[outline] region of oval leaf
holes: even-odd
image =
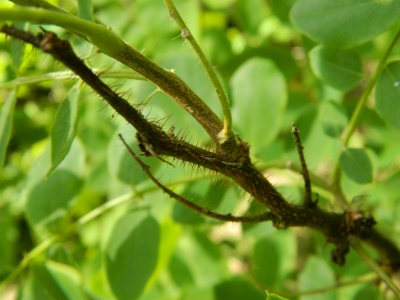
[[[299,0],[294,5],[291,12],[291,17],[295,26],[302,32],[318,42],[336,47],[349,47],[363,43],[373,38],[384,31],[396,22],[400,15],[400,1],[396,0],[377,1],[375,0],[334,0]]]
[[[57,112],[50,135],[51,137],[51,166],[47,174],[47,176],[60,164],[68,153],[75,137],[79,116],[79,99],[80,93],[78,88],[75,85],[69,92],[66,99],[61,103]]]
[[[0,168],[3,166],[6,152],[11,133],[13,119],[14,111],[16,100],[16,96],[15,91],[11,91],[1,107],[0,116]]]
[[[60,220],[68,211],[73,204],[84,183],[82,178],[83,174],[85,157],[83,148],[79,141],[75,140],[71,147],[70,151],[57,170],[50,175],[46,181],[45,174],[50,165],[50,147],[47,147],[28,173],[26,184],[26,199],[25,213],[31,226],[37,225],[41,221],[41,225],[45,225],[53,221]]]
[[[389,63],[382,72],[378,80],[375,91],[375,102],[376,108],[379,113],[386,122],[395,128],[400,129],[400,61]]]
[[[106,247],[106,260],[107,276],[112,290],[119,300],[128,300],[138,299],[142,293],[149,279],[153,273],[156,267],[158,258],[158,250],[160,239],[160,231],[159,226],[155,219],[147,214],[149,212],[141,211],[135,211],[127,214],[122,217],[113,228],[111,235]]]
[[[236,124],[240,133],[252,146],[256,152],[261,150],[270,143],[278,134],[283,117],[287,102],[287,91],[284,77],[274,64],[270,60],[261,58],[252,58],[243,64],[234,74],[231,83],[233,102],[232,113]]]
[[[311,66],[314,72],[318,77],[329,85],[335,88],[343,91],[347,91],[357,86],[362,79],[362,65],[360,57],[356,54],[350,51],[331,48],[319,45],[313,48],[309,53]]]
[[[39,222],[43,222],[42,224],[58,219],[66,214],[66,213],[71,206],[72,202],[79,192],[83,184],[83,180],[71,172],[64,170],[57,170],[46,180],[43,179],[37,182],[28,193],[26,211],[27,219],[32,226],[38,224]]]
[[[357,183],[362,184],[370,183],[372,180],[372,165],[368,156],[365,151],[366,150],[360,149],[349,148],[341,153],[340,158],[340,164],[343,171],[348,177]]]

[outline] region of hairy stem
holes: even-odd
[[[174,19],[181,31],[181,36],[185,39],[187,39],[200,59],[200,60],[206,71],[213,85],[219,99],[221,106],[223,110],[224,118],[224,126],[223,130],[219,136],[221,142],[226,141],[232,134],[232,119],[231,112],[226,94],[224,91],[220,81],[214,69],[206,57],[204,53],[191,33],[175,6],[172,0],[164,0],[165,3],[169,11],[170,17]]]
[[[86,21],[74,16],[42,9],[13,7],[15,8],[0,8],[0,19],[4,21],[11,21],[18,22],[22,21],[40,24],[50,24],[57,25],[73,32],[79,32],[85,36],[91,43],[97,47],[104,53],[128,66],[146,78],[157,86],[165,93],[173,99],[198,121],[207,132],[217,146],[219,143],[218,135],[223,128],[223,123],[207,105],[174,73],[160,67],[152,61],[128,45],[110,30],[101,25]]]

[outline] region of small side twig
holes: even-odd
[[[201,214],[218,220],[225,221],[244,223],[255,223],[272,220],[274,219],[274,215],[270,212],[255,216],[234,216],[231,214],[220,214],[207,209],[197,205],[189,201],[183,197],[177,194],[168,188],[158,181],[150,171],[149,166],[142,162],[136,154],[126,142],[120,133],[118,136],[136,162],[140,165],[142,169],[146,174],[160,189],[171,197],[175,199],[182,204],[196,211]]]
[[[307,166],[305,160],[303,149],[303,148],[300,137],[299,130],[293,122],[292,125],[292,129],[291,131],[294,137],[295,142],[297,147],[297,150],[299,157],[301,165],[301,172],[303,177],[304,183],[304,188],[305,192],[304,199],[304,205],[308,207],[311,207],[316,205],[317,201],[313,201],[312,199],[312,195],[311,182]]]

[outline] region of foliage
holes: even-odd
[[[275,293],[293,299],[376,299],[393,297],[384,284],[376,284],[380,266],[371,271],[369,263],[378,257],[375,251],[351,251],[343,267],[335,266],[330,259],[331,246],[327,246],[321,234],[305,228],[278,230],[269,222],[250,224],[223,223],[200,215],[172,199],[153,184],[117,137],[119,132],[137,154],[141,151],[135,141],[135,131],[82,82],[77,80],[50,56],[42,54],[19,42],[2,36],[0,66],[1,70],[0,161],[4,166],[0,175],[0,222],[3,233],[0,237],[0,292],[17,294],[19,299],[263,299],[280,299]],[[234,131],[249,143],[252,159],[290,203],[301,204],[303,185],[296,147],[290,132],[290,124],[294,121],[300,130],[314,191],[318,196],[318,205],[325,210],[341,212],[364,196],[362,209],[373,215],[382,231],[398,246],[400,204],[398,200],[400,136],[399,61],[400,49],[397,45],[400,10],[400,1],[346,0],[231,0],[176,1],[178,9],[207,57],[216,70],[230,101]],[[228,119],[226,109],[220,105],[218,95],[188,41],[182,41],[178,27],[169,17],[165,3],[155,0],[119,1],[105,0],[92,2],[81,0],[59,4],[62,9],[85,20],[108,26],[125,41],[167,70],[174,70],[218,116]],[[170,99],[154,85],[112,58],[123,45],[102,26],[75,24],[66,15],[45,28],[70,41],[74,49],[106,82],[135,105],[145,103],[142,113],[190,142],[211,148],[213,142],[205,136],[204,129],[178,104]],[[265,207],[241,191],[232,181],[201,168],[171,160],[173,167],[154,157],[141,157],[156,178],[192,202],[217,212],[238,214],[262,212]],[[18,27],[40,32],[34,13],[27,15],[21,10],[1,6],[0,22],[32,19],[32,23],[15,23]],[[91,36],[89,43],[70,32]],[[106,54],[98,53],[93,43]]]

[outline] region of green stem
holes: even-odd
[[[139,52],[128,45],[114,33],[104,26],[83,20],[77,17],[71,15],[35,8],[28,8],[15,7],[11,8],[0,8],[0,22],[8,21],[19,22],[29,22],[39,24],[53,24],[64,28],[70,31],[84,36],[102,52],[126,65],[146,78],[157,86],[166,94],[174,100],[190,114],[196,119],[207,132],[215,144],[220,144],[220,140],[218,136],[223,128],[223,124],[216,114],[204,103],[200,97],[193,92],[182,79],[172,72],[162,68]]]
[[[343,146],[347,147],[350,141],[350,139],[356,129],[363,110],[368,99],[372,91],[375,86],[378,79],[381,74],[394,47],[400,38],[400,31],[398,31],[385,53],[383,57],[380,61],[377,68],[368,84],[364,90],[358,103],[353,113],[348,126],[344,134],[343,141]],[[340,184],[341,170],[338,161],[335,167],[334,177],[334,181],[331,188],[341,191]],[[347,205],[345,200],[340,203],[343,207]]]
[[[4,83],[0,83],[0,89],[12,89],[18,86],[23,85],[34,84],[45,81],[57,80],[74,79],[80,77],[71,71],[62,71],[60,72],[52,72],[45,74],[35,75],[31,76],[19,77],[13,80]],[[133,71],[129,70],[113,70],[103,71],[99,69],[92,68],[91,70],[102,78],[111,78],[115,79],[120,78],[124,79],[145,80],[145,78],[137,73]]]
[[[112,32],[104,26],[93,23],[68,14],[43,9],[14,7],[12,8],[0,8],[0,21],[7,21],[30,22],[40,24],[51,24],[59,26],[73,32],[78,32],[86,36],[88,40],[106,54],[112,57],[120,53],[124,48],[124,42],[120,39]]]
[[[194,37],[191,33],[175,6],[172,0],[164,0],[165,3],[169,11],[170,16],[174,19],[181,31],[181,36],[189,41],[189,42],[198,56],[210,79],[213,85],[216,92],[222,108],[224,117],[224,127],[219,137],[221,142],[222,143],[232,136],[232,119],[231,112],[226,94],[223,89],[222,85],[214,69],[208,60]]]
[[[356,238],[352,237],[353,238],[349,238],[350,244],[351,246],[365,262],[387,285],[397,297],[398,298],[400,299],[400,290],[393,281],[388,275],[370,256],[365,250],[358,240]]]
[[[346,147],[348,144],[351,137],[355,130],[366,102],[376,83],[383,70],[386,65],[388,59],[394,47],[397,43],[400,37],[400,31],[398,31],[392,42],[386,51],[383,58],[381,59],[377,68],[368,84],[363,93],[359,101],[350,121],[343,140],[343,145]]]

